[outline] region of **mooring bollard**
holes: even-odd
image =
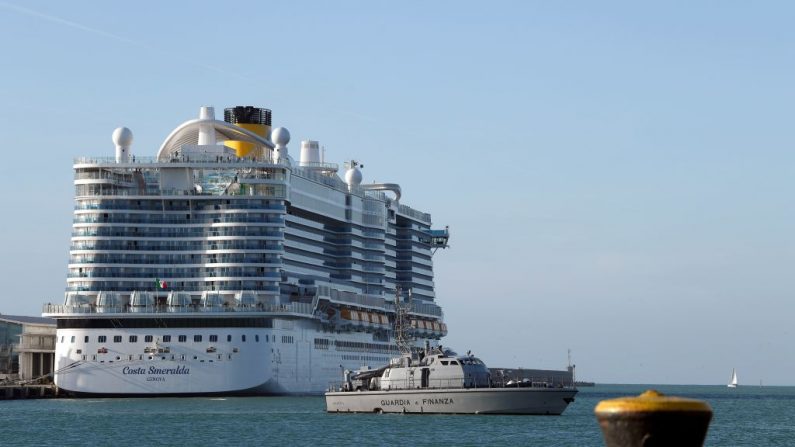
[[[627,397],[600,401],[594,410],[602,430],[606,447],[644,447],[667,446],[687,447],[703,445],[712,415],[712,410],[707,403],[699,400],[666,396],[654,390],[649,390],[636,397]]]

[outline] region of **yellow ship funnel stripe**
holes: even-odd
[[[250,154],[255,146],[253,143],[235,140],[229,140],[224,143],[224,145],[236,151],[237,157],[244,157]],[[267,138],[270,131],[270,126],[262,124],[239,123],[235,123],[235,125],[258,135],[264,138]]]

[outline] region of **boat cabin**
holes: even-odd
[[[489,369],[480,359],[471,355],[460,356],[450,351],[443,352],[438,349],[425,355],[421,354],[418,358],[407,355],[393,359],[388,366],[374,370],[359,370],[350,375],[350,380],[345,380],[349,390],[394,390],[436,388],[470,388],[489,387],[491,380]]]

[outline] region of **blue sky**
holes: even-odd
[[[173,127],[196,116],[199,106],[257,105],[273,109],[273,124],[290,128],[294,154],[301,139],[320,139],[329,161],[362,160],[366,181],[400,182],[405,204],[432,213],[436,226],[451,225],[451,248],[435,256],[437,292],[451,333],[443,342],[465,352],[469,348],[493,365],[562,368],[570,347],[582,378],[601,382],[724,384],[735,366],[741,382],[795,385],[795,345],[791,321],[795,280],[792,120],[795,97],[795,6],[788,2],[508,2],[236,2],[233,8],[217,2],[0,2],[0,48],[5,59],[0,70],[0,123],[6,156],[0,167],[6,214],[0,225],[4,250],[0,313],[38,315],[44,302],[62,301],[71,226],[73,156],[113,154],[110,134],[117,126],[130,126],[135,136],[133,153],[152,156]]]

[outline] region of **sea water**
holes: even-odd
[[[309,446],[357,445],[442,446],[524,445],[551,446],[602,446],[603,440],[593,409],[600,400],[638,394],[652,387],[666,394],[704,400],[712,407],[714,414],[706,442],[707,446],[795,446],[795,387],[739,387],[735,389],[718,386],[598,385],[582,388],[563,416],[438,415],[363,414],[326,414],[323,397],[172,398],[89,399],[55,399],[0,401],[0,446],[244,446],[248,445]]]

